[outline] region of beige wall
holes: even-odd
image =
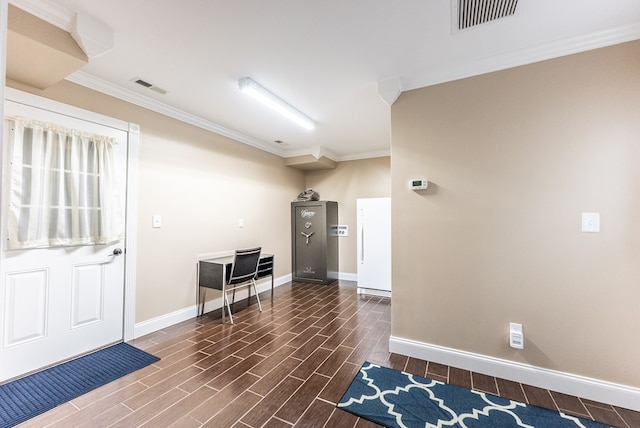
[[[339,270],[341,274],[357,274],[357,269],[356,200],[360,198],[387,197],[391,195],[390,162],[389,156],[362,160],[339,162],[335,169],[314,171],[308,171],[306,179],[306,186],[318,191],[322,200],[338,201],[338,212],[339,224],[349,225],[349,237],[339,237]]]
[[[243,246],[262,245],[264,251],[276,255],[276,277],[290,274],[290,203],[305,185],[304,173],[285,166],[282,158],[93,91],[65,81],[44,91],[32,91],[36,94],[113,117],[139,124],[141,128],[140,149],[136,317],[137,323],[187,308],[195,304],[196,254],[228,250]],[[152,214],[161,214],[163,227],[159,229],[150,228]],[[10,85],[24,90],[30,89],[10,81]],[[238,218],[244,218],[244,228],[238,228]],[[214,291],[209,291],[208,298],[216,297]]]
[[[638,327],[640,323],[640,57],[640,42],[634,42],[404,93],[392,107],[393,284],[393,336],[638,387],[640,383]],[[526,339],[522,352],[508,347],[508,322],[522,322]],[[581,212],[600,212],[601,233],[581,233]],[[433,181],[428,191],[417,193],[406,189],[408,179],[421,176]]]

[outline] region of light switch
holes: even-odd
[[[152,215],[152,227],[155,228],[161,228],[162,226],[162,222],[161,215]]]
[[[239,218],[238,221],[238,227],[243,228],[244,226],[244,220],[243,218]]]
[[[595,212],[596,213],[592,213],[582,212],[582,232],[596,232],[594,233],[600,232],[600,217],[599,213]]]

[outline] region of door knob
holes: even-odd
[[[110,256],[117,256],[122,254],[123,252],[124,251],[120,248],[115,248]]]

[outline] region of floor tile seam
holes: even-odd
[[[147,388],[139,393],[140,394],[160,385],[164,382],[168,382],[170,378],[175,376],[191,367],[193,367],[200,370],[200,371],[187,379],[182,381],[179,385],[175,385],[171,388],[166,391],[165,393],[173,389],[177,389],[177,386],[181,385],[186,382],[205,371],[205,370],[201,368],[193,365],[186,367],[182,370],[178,371],[168,378],[166,378],[159,382],[155,384],[150,386],[141,381],[145,378],[139,380],[137,381]],[[137,394],[130,398],[137,396]],[[158,372],[154,372],[154,374],[156,373]]]
[[[150,388],[144,384],[140,382],[140,380],[135,381],[123,386],[117,390],[113,391],[105,396],[103,396],[99,399],[92,402],[83,407],[79,407],[75,402],[75,400],[70,400],[69,403],[75,407],[79,411],[87,408],[115,394],[120,394],[123,390],[136,384],[139,384],[146,389]],[[79,398],[84,397],[80,396]],[[153,372],[156,373],[158,372]],[[144,391],[139,391],[142,392]]]
[[[553,393],[555,391],[548,390],[548,392],[552,399],[558,411],[561,412],[571,415],[574,415],[581,416],[593,419],[593,418],[589,411],[584,404],[580,398],[576,396],[574,396],[579,402],[586,411],[587,413],[586,414],[581,412],[576,412],[572,410],[563,408],[560,406]]]
[[[561,408],[558,405],[558,410],[556,411],[572,416],[582,417],[580,418],[595,420],[588,410],[587,409],[587,413],[577,412],[569,409],[565,409]]]
[[[204,372],[210,369],[218,363],[230,357],[241,358],[234,355],[228,355],[226,356],[218,359],[217,362],[215,362],[209,366],[207,367],[200,366],[196,364],[194,364],[194,366],[200,369]],[[211,356],[207,357],[208,358]]]
[[[617,407],[615,406],[611,406],[612,408],[615,412],[618,417],[622,420],[625,425],[625,427],[623,428],[633,428],[631,425],[623,415],[619,412]]]
[[[299,390],[304,384],[306,380],[292,375],[291,372],[287,374],[264,395],[263,395],[251,390],[251,387],[247,388],[247,390],[258,396],[262,397],[262,399],[266,398],[269,394],[278,388],[287,378],[291,378],[300,382],[300,385],[292,392],[289,395],[277,409],[271,414],[269,419],[274,418],[276,413],[281,410],[284,406]],[[279,418],[277,419],[290,424],[290,423]],[[258,405],[262,400],[255,404]],[[253,387],[257,382],[252,385]],[[241,421],[242,417],[238,420]]]
[[[621,428],[634,428],[626,419],[621,416],[616,412],[620,417],[624,425],[624,427],[618,427]]]
[[[275,416],[285,405],[302,387],[304,385],[305,381],[289,374],[282,379],[278,384],[273,387],[269,393],[273,391],[277,388],[289,377],[296,380],[300,380],[300,385],[287,397],[283,401],[278,408],[274,410],[267,420],[267,423],[270,418],[275,418],[284,422],[288,422]],[[237,420],[242,422],[241,417]],[[255,404],[258,405],[261,401]],[[255,393],[259,396],[260,394]],[[268,394],[264,396],[265,398]],[[243,417],[247,414],[245,413]]]
[[[178,386],[173,389],[187,393],[183,398],[182,398],[163,408],[145,421],[142,425],[143,426],[147,425],[152,420],[162,414],[168,412],[170,412],[172,408],[181,404],[185,400],[189,398],[189,396],[196,392],[197,390],[192,393],[185,390]],[[192,408],[185,414],[181,417],[187,416],[191,417],[190,414],[192,411],[200,405],[200,402],[194,407]],[[205,384],[198,388],[206,387],[215,391],[216,394],[219,390],[212,388]]]
[[[175,386],[171,388],[156,396],[151,400],[146,402],[145,404],[140,407],[135,409],[122,402],[120,403],[129,409],[133,410],[128,416],[137,412],[141,412],[146,408],[151,408],[155,401],[161,398],[170,393],[174,390],[179,390]],[[189,395],[187,392],[184,398]],[[149,421],[146,419],[145,423]],[[185,392],[184,390],[180,392]],[[134,398],[135,396],[130,398]]]
[[[191,414],[201,406],[210,400],[215,400],[215,395],[210,397],[191,410],[187,415],[198,422],[202,425],[207,423],[218,415],[234,402],[239,399],[242,394],[241,394],[236,396],[236,397],[221,408],[214,414],[209,417],[206,421],[202,421],[196,417]],[[254,392],[249,390],[250,387],[244,390],[243,392],[249,392],[255,395],[260,396]],[[219,389],[216,395],[222,391],[230,385],[228,383],[225,388]],[[253,386],[257,381],[250,385]],[[207,382],[206,386],[209,386]]]
[[[314,399],[324,402],[333,406],[337,406],[337,403],[332,402],[324,398],[322,398],[319,396],[318,396]]]
[[[586,403],[582,402],[591,415],[591,410],[589,410],[589,406],[590,407],[604,411],[608,412],[612,412],[626,425],[622,428],[626,428],[630,427],[626,420],[621,413],[617,410],[615,406],[611,406],[605,403],[600,403],[594,402]],[[595,405],[591,403],[596,403],[602,405]]]
[[[523,387],[521,383],[515,382],[513,382],[517,384],[520,391],[525,399],[526,401],[526,395]],[[498,386],[498,396],[503,397],[504,397],[500,390],[499,383]],[[525,400],[525,404],[529,404],[526,402]],[[496,382],[497,384],[497,379]],[[505,392],[506,394],[506,391]]]
[[[287,376],[297,380],[299,380],[304,383],[307,379],[304,379],[294,375],[291,373],[290,372]]]
[[[336,406],[333,411],[329,416],[329,417],[325,423],[322,428],[334,428],[328,425],[329,421],[333,416],[336,412],[347,412],[342,409],[341,409]],[[356,428],[360,419],[359,417],[356,417],[355,420],[350,428]]]
[[[580,399],[585,407],[589,406],[597,408],[604,410],[612,410],[617,412],[614,406],[606,403],[589,400],[587,399]],[[588,402],[583,401],[588,400]]]
[[[333,376],[329,376],[318,372],[316,371],[315,370],[312,374],[312,375],[315,374],[322,377],[326,378],[330,381],[332,380]],[[315,397],[318,398],[318,396]],[[326,387],[326,384],[325,385]]]
[[[548,396],[550,396],[553,403],[555,407],[555,409],[553,410],[560,411],[560,409],[557,402],[555,398],[551,392],[552,391],[548,390],[545,389],[546,393],[547,391]]]
[[[270,344],[274,341],[277,340],[277,337],[265,344],[259,348],[255,351],[250,354],[250,355],[254,354],[258,354],[258,350],[259,351]],[[255,341],[251,342],[246,342],[247,344],[248,345],[235,351],[230,355],[236,355],[237,352],[240,352],[248,346],[249,346],[257,342],[260,338]]]
[[[578,399],[582,405],[585,410],[586,410],[587,414],[590,419],[595,421],[596,419],[591,412],[588,405],[585,403],[578,397]],[[598,406],[594,406],[592,407],[596,407]],[[603,409],[601,410],[605,410],[607,409]]]
[[[287,421],[275,416],[275,415],[276,414],[272,415],[270,419],[276,419],[288,425],[293,427],[295,424],[296,423],[291,423]]]
[[[262,380],[278,367],[277,365],[263,375],[260,375],[255,373],[251,371],[253,367],[247,371],[247,373],[251,374],[260,378],[260,379],[250,386],[247,390],[251,390],[252,387]],[[289,376],[290,376],[290,372],[286,373],[284,377],[277,382],[264,396],[265,396],[278,386]],[[263,395],[258,393],[252,390],[255,394],[259,395]]]
[[[495,392],[492,392],[491,394],[500,396],[499,395],[499,388],[497,378],[494,376],[492,376],[493,383],[495,387]],[[450,367],[449,365],[447,372],[448,373],[447,378],[448,379],[449,379]]]
[[[248,414],[251,411],[262,401],[264,397],[254,392],[249,389],[246,389],[241,393],[233,400],[226,405],[223,409],[224,410],[238,400],[240,400],[243,394],[248,393],[252,394],[258,397],[259,397],[258,401],[252,406],[238,417],[234,423],[234,425],[239,422],[241,422],[246,425],[249,425],[242,422],[242,418]]]
[[[212,345],[216,343],[215,341],[212,341],[208,338],[201,338],[203,339],[199,339],[197,343],[207,342],[208,344]]]
[[[108,426],[112,426],[116,424],[121,422],[124,419],[133,413],[133,411],[132,411],[128,413],[124,415],[123,415],[116,420],[110,422]],[[124,406],[124,403],[123,405],[124,407],[128,409],[128,407]],[[84,423],[82,426],[86,426]],[[122,404],[121,402],[120,404]]]
[[[184,382],[174,388],[185,392],[189,395],[193,394],[197,391],[202,388],[206,388],[210,389],[215,392],[213,393],[218,393],[220,390],[211,386],[206,383],[202,385],[192,392],[188,391],[181,387],[185,382]]]
[[[331,356],[334,352],[331,350],[320,346],[318,349],[322,349],[330,352],[329,353],[324,359],[323,359],[309,376],[310,378],[313,374],[317,374],[320,375],[324,377],[329,377],[330,380],[332,376],[328,376],[318,372],[317,371]],[[313,353],[303,360],[302,359],[302,363],[306,362],[313,354]]]
[[[179,363],[183,362],[187,359],[192,357],[193,355],[202,352],[200,351],[196,352],[196,353],[188,355],[183,358],[172,363],[166,366],[155,366],[159,368],[159,371],[168,370],[172,369],[172,367]],[[197,360],[196,360],[184,368],[191,366],[195,366],[199,368],[196,364],[210,357],[211,355],[203,352],[201,353],[205,355]],[[158,372],[154,372],[154,374],[156,373]]]
[[[286,346],[287,346],[294,349],[292,352],[293,353],[294,351],[298,349],[285,343],[280,346],[274,351],[268,354],[258,352],[262,350],[262,348],[261,348],[255,352],[254,353],[255,355],[262,356],[265,358],[268,358],[279,351]],[[267,346],[269,345],[265,345],[265,347]]]

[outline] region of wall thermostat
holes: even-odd
[[[409,185],[411,190],[423,190],[428,188],[428,181],[424,179],[414,179],[410,180]]]

